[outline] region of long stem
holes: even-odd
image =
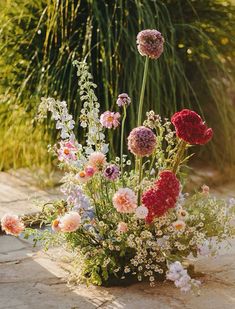
[[[125,126],[126,114],[126,107],[125,105],[123,106],[124,112],[123,118],[122,120],[121,135],[121,143],[120,152],[121,168],[121,176],[123,180],[123,154],[124,138],[124,130]]]
[[[176,173],[179,165],[180,165],[184,152],[186,148],[187,144],[185,141],[181,140],[180,143],[176,156],[175,161],[173,165],[172,170],[175,174]]]
[[[138,116],[138,120],[137,125],[140,126],[142,121],[142,114],[143,106],[144,96],[146,85],[147,77],[149,62],[149,57],[146,57],[145,63],[144,72],[143,78],[141,91],[139,105]]]

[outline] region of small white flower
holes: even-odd
[[[135,213],[137,218],[141,219],[145,219],[147,217],[148,213],[148,209],[144,206],[139,206],[138,208],[137,206]]]

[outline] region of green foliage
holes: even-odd
[[[128,117],[129,129],[136,125],[138,91],[142,81],[143,59],[136,51],[135,36],[143,28],[155,28],[160,30],[165,38],[165,51],[158,61],[151,65],[144,103],[144,111],[151,109],[166,116],[183,107],[189,107],[204,113],[208,123],[216,130],[214,140],[207,149],[211,159],[217,159],[221,167],[226,159],[230,164],[234,158],[234,140],[233,135],[234,113],[227,90],[234,84],[234,69],[233,64],[235,41],[235,7],[228,2],[216,0],[180,0],[154,1],[132,0],[128,1],[72,0],[3,0],[0,4],[0,17],[2,28],[0,34],[0,67],[1,71],[0,90],[1,97],[0,120],[3,125],[0,135],[0,148],[4,150],[4,155],[1,159],[1,168],[16,167],[24,165],[47,165],[44,136],[46,131],[46,140],[55,138],[55,131],[49,122],[45,128],[32,128],[31,119],[35,114],[40,96],[54,96],[67,101],[75,120],[78,120],[81,103],[79,98],[76,71],[72,64],[73,60],[88,56],[94,78],[98,85],[97,94],[103,110],[114,108],[117,95],[121,92],[128,92],[132,99],[131,110]],[[117,151],[116,145],[112,145],[111,150]]]

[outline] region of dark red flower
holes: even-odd
[[[196,112],[186,109],[181,110],[183,111],[177,112],[172,116],[171,121],[175,127],[177,136],[186,142],[190,144],[205,144],[212,138],[213,134],[213,130],[210,128],[208,128],[199,115]]]
[[[176,201],[180,191],[180,184],[174,173],[170,171],[164,171],[160,173],[158,180],[155,182],[155,186],[143,193],[142,198],[142,202],[148,209],[148,215],[146,218],[146,223],[151,223],[156,216],[159,217],[165,214],[170,208],[174,208]]]

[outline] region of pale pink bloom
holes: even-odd
[[[100,152],[93,152],[89,157],[88,161],[89,165],[90,165],[96,170],[101,170],[105,164],[106,162],[106,158],[104,154]]]
[[[101,125],[109,129],[114,128],[114,129],[118,127],[120,123],[119,121],[120,115],[117,111],[116,113],[114,112],[107,111],[103,113],[100,118]]]
[[[75,161],[77,158],[77,154],[78,150],[76,146],[70,141],[61,141],[60,144],[60,148],[58,150],[58,159],[61,161],[66,161],[71,160]]]
[[[75,177],[76,177],[76,178],[79,182],[84,183],[88,181],[89,179],[89,178],[85,171],[81,171],[77,173]]]
[[[133,213],[137,206],[137,197],[136,195],[131,189],[127,188],[120,188],[114,195],[112,201],[113,199],[113,204],[117,211],[121,213]]]
[[[88,177],[92,177],[94,175],[95,171],[95,169],[91,166],[86,166],[85,168],[85,172]]]
[[[6,234],[17,236],[23,231],[25,227],[23,223],[17,215],[11,214],[6,214],[2,217],[1,222],[1,227],[3,231],[5,231]]]
[[[206,195],[209,195],[210,188],[208,188],[210,187],[204,184],[201,188],[202,189],[202,193]]]
[[[59,228],[60,228],[62,232],[73,232],[77,230],[80,226],[81,222],[81,218],[78,212],[77,212],[72,211],[67,213],[61,218],[60,219]]]
[[[117,232],[120,233],[126,233],[128,230],[128,225],[124,222],[119,222],[117,229]]]
[[[137,218],[140,219],[145,219],[147,217],[148,213],[148,208],[144,206],[139,206],[138,208],[137,206],[135,213]]]
[[[178,231],[184,231],[186,226],[185,222],[182,220],[178,220],[172,223],[172,224],[175,230]]]
[[[59,219],[55,219],[52,223],[52,227],[51,225],[53,231],[56,232],[57,232],[61,231],[60,224],[60,220]]]

